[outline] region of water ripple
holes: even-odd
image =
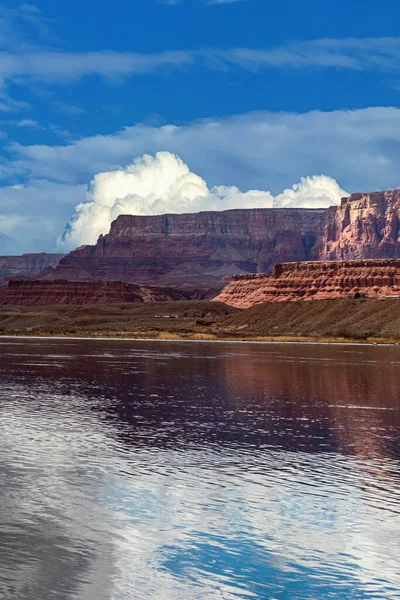
[[[297,347],[288,345],[168,344],[143,342],[23,340],[1,342],[2,369],[0,405],[0,597],[5,600],[101,600],[140,599],[299,599],[400,598],[400,471],[399,350],[395,348]]]

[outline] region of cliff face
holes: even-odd
[[[174,286],[190,290],[197,290],[208,297],[213,297],[222,289],[227,278],[237,274],[269,273],[275,264],[292,261],[339,260],[378,258],[400,258],[400,190],[365,194],[355,194],[343,200],[341,206],[327,209],[257,209],[156,216],[120,216],[113,222],[109,234],[100,237],[96,245],[80,247],[63,258],[55,268],[48,267],[39,275],[42,280],[67,279],[77,281],[122,281],[146,285]],[[8,269],[9,276],[22,274]]]
[[[319,253],[319,258],[323,260],[330,260],[382,258],[400,258],[400,190],[393,190],[366,194],[354,194],[348,198],[343,199],[340,207],[328,209],[327,214],[327,222],[321,242]]]
[[[38,254],[26,254],[19,256],[0,256],[0,279],[13,277],[15,276],[36,275],[49,266],[56,267],[63,256],[63,254],[52,254],[40,253]]]
[[[8,288],[0,293],[0,305],[47,306],[58,304],[73,304],[77,305],[156,302],[187,299],[177,290],[163,288],[139,286],[116,281],[83,282],[59,280],[55,281],[40,281],[32,280],[20,281],[16,280],[8,282]]]
[[[315,243],[323,233],[325,210],[289,209],[255,209],[191,214],[155,216],[121,216],[112,223],[110,233],[100,237],[95,246],[83,246],[63,258],[57,268],[45,271],[40,277],[47,279],[116,280],[146,284],[169,285],[191,288],[203,288],[226,276],[245,272],[269,271],[276,262],[284,260],[304,260],[317,257]]]
[[[276,265],[270,275],[236,276],[232,280],[214,300],[239,308],[247,308],[256,304],[271,301],[285,301],[356,297],[366,296],[376,298],[390,296],[400,296],[400,260],[366,260],[362,261],[341,261],[290,263]]]

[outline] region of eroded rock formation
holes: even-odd
[[[144,284],[176,286],[191,289],[207,288],[222,278],[238,273],[269,271],[277,261],[317,258],[315,243],[322,236],[324,224],[325,210],[290,209],[251,209],[176,215],[152,216],[120,216],[112,223],[110,233],[100,237],[96,245],[80,247],[63,258],[56,269],[49,269],[40,276],[45,279],[104,280],[119,280]]]
[[[341,206],[327,209],[254,209],[157,216],[136,216],[122,215],[113,222],[109,234],[100,237],[96,245],[80,247],[62,258],[58,264],[59,257],[44,254],[0,259],[0,277],[28,275],[40,280],[105,281],[121,281],[143,285],[173,286],[195,292],[198,298],[216,296],[226,284],[226,280],[236,274],[270,273],[275,263],[298,261],[400,258],[400,190],[354,195],[342,200]],[[246,297],[251,286],[256,296],[261,297],[260,286],[264,286],[266,275],[256,278],[235,280],[232,285],[244,289],[242,281],[247,281]],[[338,289],[351,289],[365,285],[337,285]],[[306,276],[304,272],[300,277],[312,283],[314,275]],[[288,290],[287,296],[296,295]],[[315,289],[308,295],[315,296]],[[40,276],[35,275],[42,269]]]
[[[58,304],[73,304],[77,305],[94,304],[102,304],[156,302],[187,299],[178,290],[158,287],[148,287],[119,282],[100,281],[96,282],[83,282],[60,280],[55,281],[13,280],[8,283],[7,289],[0,293],[0,305],[47,306]]]
[[[64,257],[56,268],[45,271],[41,277],[48,279],[97,280],[118,280],[143,284],[175,286],[193,289],[214,286],[222,277],[242,273],[255,273],[270,272],[274,264],[291,261],[330,260],[378,258],[400,258],[400,190],[354,195],[343,199],[341,206],[327,209],[254,209],[175,215],[151,216],[120,216],[113,222],[109,234],[100,237],[95,246],[82,246]]]
[[[55,254],[39,253],[37,254],[24,254],[20,256],[0,256],[0,280],[17,276],[29,276],[36,275],[48,267],[56,267],[63,256],[63,254]]]
[[[339,260],[381,258],[400,258],[400,189],[387,191],[364,194],[355,194],[343,199],[340,207],[328,209],[325,228],[318,254],[321,260]]]
[[[393,259],[389,260],[337,261],[289,263],[275,265],[271,274],[242,275],[235,276],[214,300],[239,308],[247,308],[256,304],[271,301],[311,300],[315,299],[371,297],[376,298],[388,296],[400,296],[400,260]]]

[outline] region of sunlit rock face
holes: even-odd
[[[331,260],[381,258],[400,258],[400,189],[364,194],[355,194],[343,199],[340,207],[328,209],[328,217],[319,252],[319,258],[323,260]]]
[[[374,298],[400,296],[400,260],[394,259],[343,261],[319,261],[281,264],[275,265],[271,274],[242,275],[234,277],[215,299],[219,301],[240,308],[246,308],[263,302],[329,299],[330,298],[352,298],[369,297]]]
[[[214,297],[226,284],[226,278],[239,274],[270,273],[275,264],[291,262],[330,261],[400,258],[400,190],[355,195],[343,199],[340,207],[320,208],[278,208],[240,209],[182,214],[150,215],[120,215],[112,223],[108,234],[100,236],[96,244],[81,246],[64,257],[55,268],[45,269],[39,278],[50,279],[121,281],[145,285],[171,286],[194,290],[213,290],[207,297]],[[335,273],[335,278],[326,297],[335,297],[357,288],[373,288],[392,287],[398,284],[384,281],[388,274],[385,265],[365,265],[366,271],[359,271],[362,265],[345,266],[346,272]],[[311,287],[307,293],[291,291],[277,296],[312,297],[321,292],[330,267],[321,267],[324,272],[317,276],[316,265],[291,268],[291,288],[298,289],[295,278]],[[377,283],[363,283],[363,278],[377,278]],[[316,290],[312,283],[314,279],[319,282]],[[261,280],[254,280],[251,285],[259,285]],[[286,279],[290,274],[285,267]],[[372,274],[368,274],[369,267],[373,269]]]

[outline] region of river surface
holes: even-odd
[[[400,347],[123,341],[108,340],[2,339],[0,346],[0,600],[78,600],[329,599],[400,598]]]

